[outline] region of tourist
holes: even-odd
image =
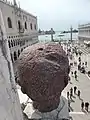
[[[78,56],[78,53],[76,51],[76,56]]]
[[[78,92],[78,96],[80,100],[80,93],[81,93],[79,89]]]
[[[70,113],[70,100],[68,100],[68,110]]]
[[[85,104],[85,109],[88,113],[89,104],[87,101]]]
[[[80,50],[79,53],[80,57],[82,53],[81,52]]]
[[[75,80],[77,80],[77,74],[75,74]]]
[[[78,68],[78,70],[81,70],[81,63],[79,63]]]
[[[75,85],[74,88],[74,94],[76,94],[77,87]]]
[[[81,62],[81,57],[79,57],[79,62]]]
[[[80,70],[80,65],[78,65],[78,70]]]
[[[67,97],[69,100],[69,92],[67,92]]]
[[[75,67],[77,64],[77,62],[75,60],[74,63]]]
[[[79,62],[80,67],[81,66],[81,62]]]
[[[77,71],[75,71],[74,74],[75,76],[77,73]]]
[[[87,62],[85,62],[85,66],[87,67]]]
[[[73,70],[71,73],[73,77]]]
[[[71,86],[70,93],[70,100],[72,98],[73,94],[73,88]]]
[[[84,67],[84,63],[82,63],[82,67]]]
[[[70,63],[70,67],[73,66],[73,63]]]
[[[81,73],[84,73],[85,75],[86,70],[85,72],[85,67],[83,67],[85,66],[81,67]]]
[[[84,102],[82,100],[81,106],[81,110],[85,109],[84,108]]]

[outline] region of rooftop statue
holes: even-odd
[[[68,108],[66,109],[65,107],[64,109],[65,102],[64,98],[60,97],[61,95],[61,93],[66,86],[67,86],[69,77],[69,61],[67,56],[65,52],[60,45],[61,44],[51,43],[46,43],[48,44],[43,43],[39,43],[34,45],[33,45],[25,49],[20,56],[19,60],[18,61],[18,66],[19,82],[21,89],[24,94],[27,94],[28,97],[32,99],[34,109],[39,110],[37,111],[41,114],[48,113],[48,114],[57,109],[59,110],[63,105],[64,111],[63,109],[63,114],[66,110],[67,113],[65,114],[68,114]],[[61,117],[61,112],[60,115]],[[62,102],[62,105],[61,104]]]

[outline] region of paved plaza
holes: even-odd
[[[68,85],[64,90],[62,94],[66,97],[67,97],[67,92],[70,91],[71,86],[73,89],[75,85],[79,91],[80,89],[81,95],[80,100],[76,94],[72,97],[72,100],[70,106],[70,111],[71,109],[70,115],[72,116],[73,120],[90,120],[90,106],[89,107],[89,111],[88,113],[85,111],[82,112],[81,108],[81,104],[82,100],[85,102],[89,102],[90,105],[90,78],[89,79],[88,75],[84,74],[77,70],[77,66],[73,66],[71,69],[72,72],[73,70],[73,73],[76,69],[78,77],[77,82],[74,77],[74,76],[71,75],[71,73],[70,73],[70,77],[71,79]],[[83,53],[81,57],[82,63],[87,61],[88,63],[88,67],[86,69],[87,71],[90,70],[90,54],[87,54]],[[79,56],[76,57],[76,55],[72,55],[74,56],[71,62],[77,61],[78,63],[78,58]]]
[[[90,79],[88,76],[88,75],[81,73],[77,69],[77,66],[73,66],[71,69],[72,72],[73,70],[73,73],[76,69],[77,71],[78,78],[77,81],[75,80],[74,76],[71,75],[71,71],[70,74],[70,77],[71,79],[67,86],[62,93],[67,99],[67,92],[70,91],[71,86],[73,89],[75,85],[76,87],[77,85],[77,89],[80,90],[81,94],[80,100],[77,95],[76,93],[72,98],[72,100],[70,104],[70,116],[73,118],[70,120],[90,120],[90,106],[89,107],[89,112],[87,113],[86,111],[82,111],[81,108],[81,104],[82,100],[85,102],[89,102],[90,105]],[[86,69],[87,71],[90,70],[90,54],[83,53],[81,57],[82,62],[86,62],[87,60],[88,64],[88,67]],[[21,104],[23,102],[25,103],[27,101],[28,97],[22,94],[23,93],[19,90],[21,89],[18,89],[19,96],[21,96],[20,100]],[[76,57],[75,53],[73,56],[73,59],[69,61],[72,62],[77,61],[78,63],[78,58],[79,56]],[[30,109],[32,107],[29,107],[29,108],[32,114],[33,111]],[[32,103],[31,100],[30,103]]]

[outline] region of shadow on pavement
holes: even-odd
[[[73,120],[72,116],[69,116],[69,120]]]
[[[70,103],[73,102],[75,102],[71,97],[70,102]]]
[[[72,82],[69,83],[72,84]]]
[[[87,112],[90,113],[90,111]]]
[[[82,112],[87,113],[85,110],[82,110]]]
[[[69,107],[70,111],[73,112],[74,111],[72,107],[70,105]]]
[[[78,98],[82,101],[84,100],[82,98]]]
[[[77,83],[78,82],[80,81],[76,79]]]
[[[71,97],[75,98],[77,97],[73,96]]]

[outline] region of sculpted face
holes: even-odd
[[[24,50],[20,56],[19,60],[18,61],[18,69],[19,79],[19,83],[21,87],[22,92],[28,95],[33,101],[33,107],[41,112],[48,112],[53,110],[57,108],[59,104],[60,100],[60,96],[62,91],[66,86],[68,84],[68,80],[69,76],[68,77],[69,71],[69,62],[66,54],[63,50],[61,46],[59,44],[51,43],[49,44],[37,44],[29,47]]]

